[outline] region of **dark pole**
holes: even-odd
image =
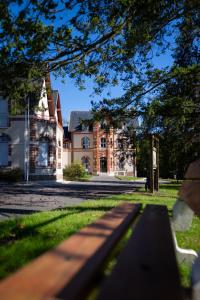
[[[158,192],[159,188],[159,140],[160,139],[156,138],[156,167],[157,165],[156,170],[156,180],[155,182],[156,184],[155,188]]]
[[[154,140],[154,136],[152,135],[150,135],[150,163],[149,178],[150,192],[153,193],[154,191],[154,176],[153,161],[153,154]]]
[[[149,176],[149,180],[150,192],[153,193],[155,189],[157,192],[159,189],[159,139],[153,135],[150,135],[150,163]]]

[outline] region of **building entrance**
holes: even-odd
[[[105,173],[107,173],[107,158],[105,157],[101,157],[100,160],[100,172]]]

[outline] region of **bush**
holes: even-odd
[[[80,164],[79,163],[75,163],[71,165],[66,167],[63,169],[63,173],[64,179],[71,180],[77,180],[82,178],[87,175],[86,174],[84,167]]]
[[[0,168],[0,181],[13,182],[18,182],[22,180],[23,180],[23,171],[19,168],[14,168],[12,169],[3,169],[1,170]]]

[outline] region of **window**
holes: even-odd
[[[101,148],[106,148],[106,138],[101,138]]]
[[[89,158],[84,156],[83,158],[82,156],[81,162],[82,160],[82,164],[85,170],[88,171],[90,167],[90,165]]]
[[[124,158],[120,158],[119,163],[119,168],[120,170],[124,170],[125,163],[125,159]]]
[[[0,141],[0,166],[8,166],[8,142],[4,141],[6,142]]]
[[[89,131],[89,126],[85,124],[82,124],[82,131]]]
[[[48,154],[49,147],[49,143],[47,142],[40,142],[39,145],[38,161],[38,165],[41,166],[48,166],[48,160],[49,152]]]
[[[8,101],[6,100],[4,100],[0,98],[0,128],[3,128],[8,127]]]
[[[97,145],[97,141],[95,136],[93,139],[93,146],[95,149]]]
[[[90,141],[88,137],[83,137],[82,140],[82,145],[83,149],[88,149],[90,146]]]
[[[124,145],[122,144],[124,144],[122,139],[118,139],[117,142],[117,148],[119,149],[123,149],[124,147]]]
[[[63,148],[65,149],[69,149],[70,147],[68,142],[63,142]]]
[[[58,159],[61,159],[61,149],[59,147],[58,152]]]
[[[107,124],[106,121],[102,121],[104,122],[101,122],[100,127],[103,131],[104,130],[107,128]]]

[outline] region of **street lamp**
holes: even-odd
[[[25,123],[24,140],[24,146],[25,144],[24,151],[24,179],[27,183],[29,180],[29,152],[30,134],[30,100],[28,95],[27,98],[27,104],[25,110]]]

